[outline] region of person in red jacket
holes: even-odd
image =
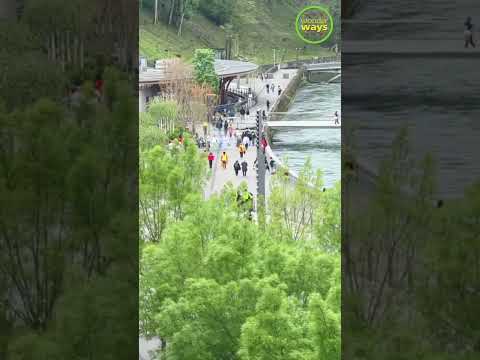
[[[212,170],[213,162],[215,158],[214,154],[211,151],[208,156],[209,166],[210,170],[211,168]]]

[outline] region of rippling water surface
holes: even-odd
[[[342,88],[344,121],[344,128],[356,127],[356,153],[374,169],[391,152],[391,143],[398,129],[405,127],[409,129],[412,153],[415,159],[419,161],[428,153],[436,160],[438,177],[437,194],[442,197],[460,197],[466,188],[480,178],[479,148],[480,130],[480,102],[478,92],[480,84],[479,58],[473,52],[468,54],[429,56],[385,56],[373,53],[366,55],[348,55],[343,58],[342,69],[343,81],[349,86]],[[479,41],[480,3],[474,0],[462,0],[454,2],[445,0],[428,0],[420,2],[412,0],[397,2],[390,0],[372,0],[365,3],[354,19],[356,23],[344,29],[346,38],[370,41],[381,39],[398,40],[457,40],[462,47],[463,22],[467,16],[472,16],[476,31],[475,37]]]
[[[303,167],[308,158],[311,159],[313,168],[322,170],[326,187],[330,187],[336,182],[340,180],[341,170],[341,129],[286,129],[277,131],[274,135],[272,146],[276,154],[286,161],[292,169],[298,171]],[[282,119],[289,121],[301,120],[312,121],[323,121],[333,118],[334,111],[339,111],[341,106],[341,84],[307,84],[298,90],[296,97],[288,112]]]

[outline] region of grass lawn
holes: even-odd
[[[169,27],[162,22],[153,26],[152,15],[148,12],[141,12],[140,17],[140,54],[151,60],[180,56],[188,61],[193,57],[194,49],[207,47],[214,48],[224,48],[227,34],[232,34],[238,41],[238,52],[235,57],[242,60],[255,62],[260,65],[273,63],[273,49],[276,48],[276,60],[287,61],[294,61],[297,56],[297,48],[305,49],[299,52],[299,59],[306,59],[319,56],[331,56],[332,54],[327,48],[320,45],[307,45],[297,36],[294,25],[298,9],[291,5],[281,4],[275,5],[269,8],[265,3],[253,0],[236,2],[230,29],[220,28],[201,15],[195,15],[185,22],[182,37],[177,37],[177,31],[173,26]]]

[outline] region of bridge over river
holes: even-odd
[[[340,124],[335,124],[334,120],[310,121],[305,121],[299,120],[297,121],[267,121],[265,124],[266,127],[273,130],[280,129],[337,129],[341,128]]]

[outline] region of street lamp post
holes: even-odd
[[[258,222],[262,227],[265,222],[265,177],[266,173],[265,158],[265,149],[262,150],[263,128],[263,119],[260,113],[257,117],[257,157],[257,208]]]

